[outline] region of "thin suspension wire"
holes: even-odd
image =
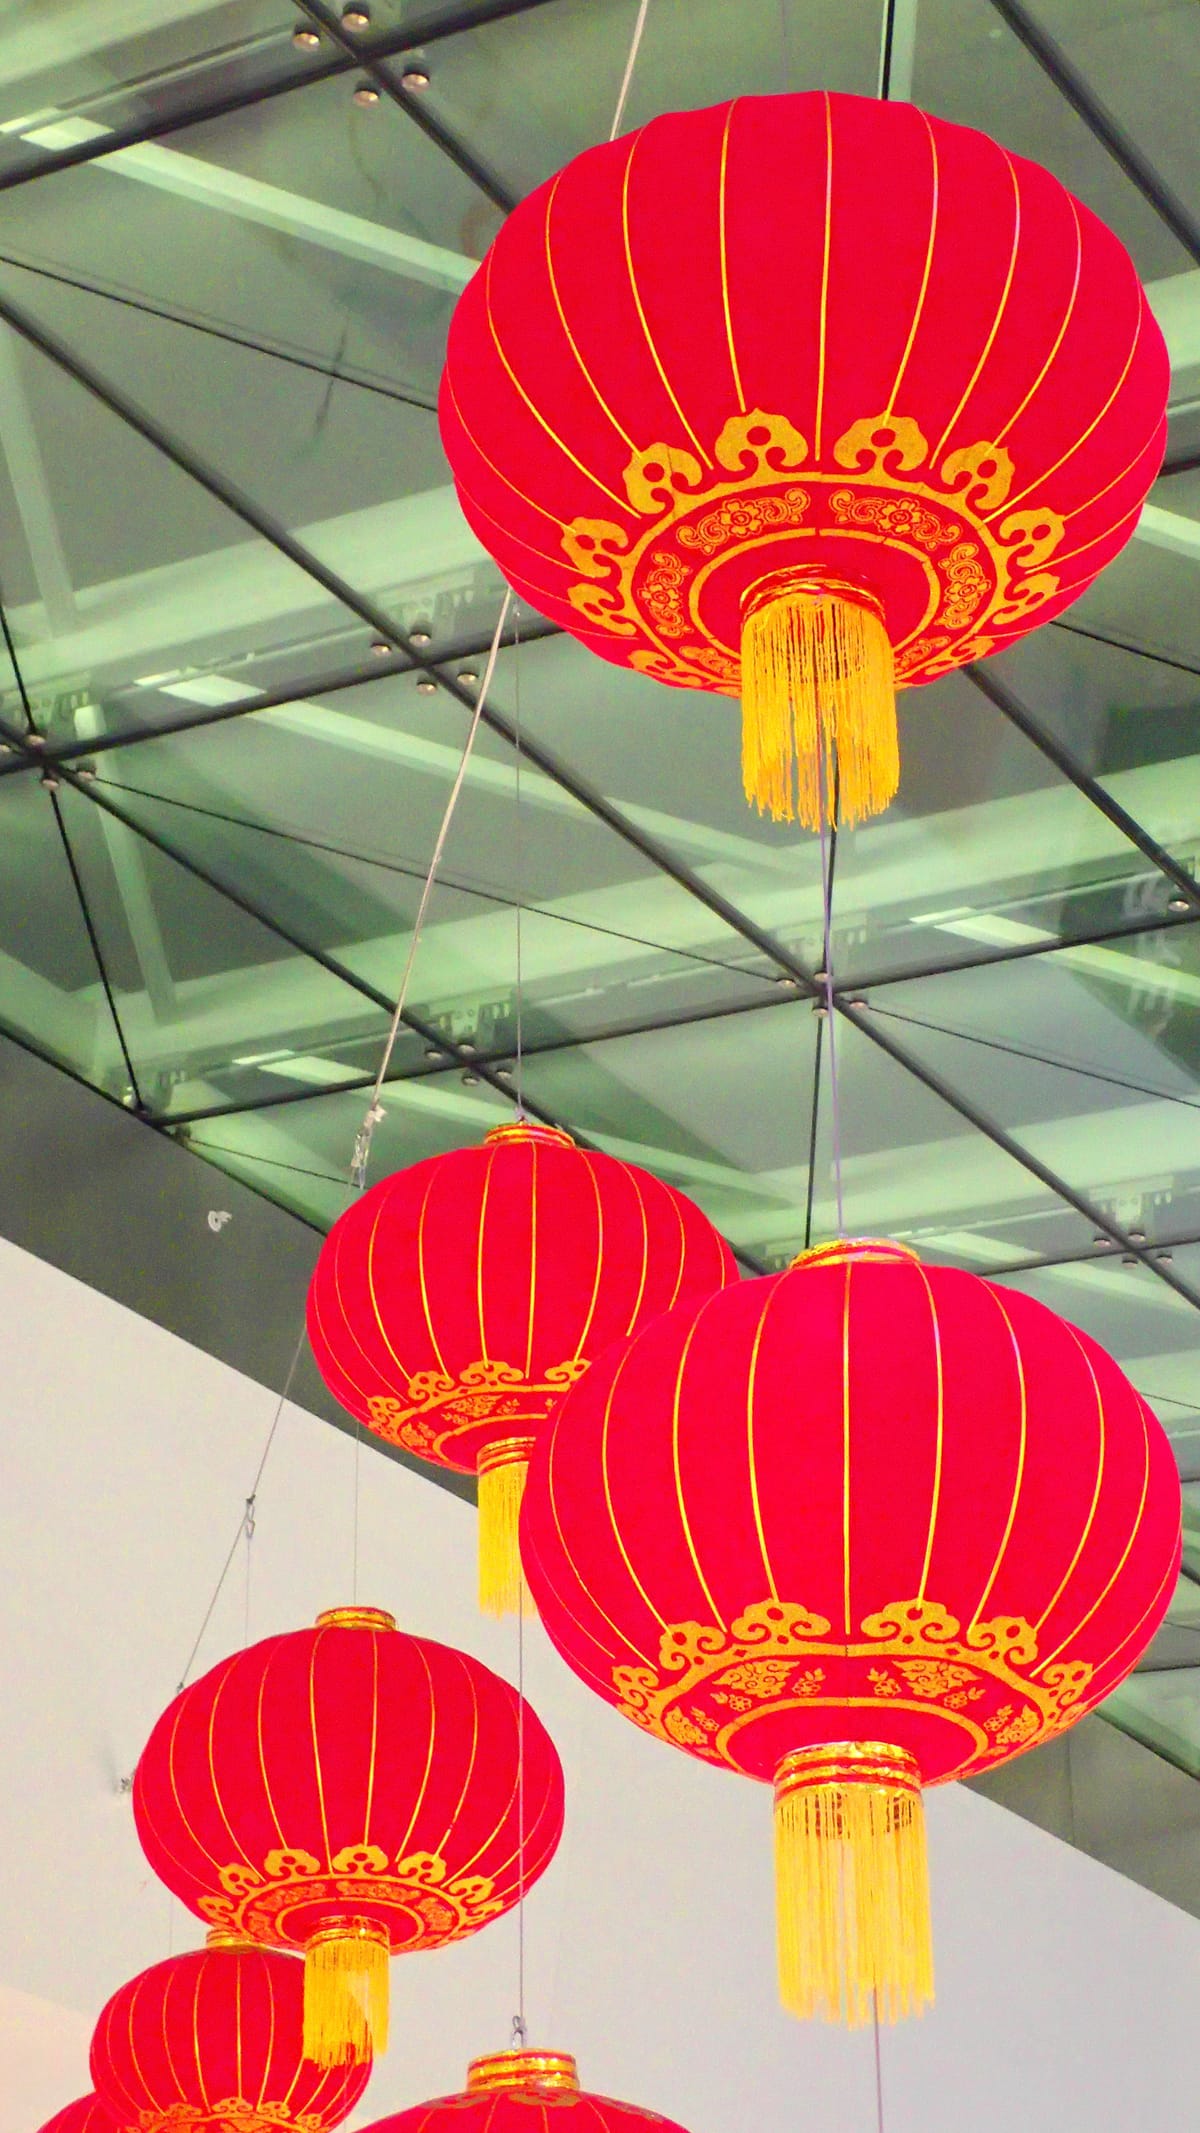
[[[511,2025],[511,2044],[522,2049],[527,2041],[525,1901],[526,1895],[526,1795],[524,1661],[525,1655],[525,1607],[522,1593],[517,1606],[518,1767],[518,1918],[517,2009]],[[516,1094],[518,1113],[523,1110],[523,1001],[522,916],[524,897],[524,855],[521,774],[522,770],[519,623],[514,634],[514,724],[516,759],[516,992]],[[640,0],[626,63],[609,136],[610,141],[617,137],[641,41],[650,0]],[[495,643],[483,683],[486,690],[495,656]]]
[[[649,0],[640,0],[629,51],[610,130],[609,141],[615,140],[619,131],[647,16]]]
[[[234,1537],[177,1684],[176,1694],[180,1693],[185,1686],[243,1538],[250,1542],[255,1526],[258,1493],[283,1412],[289,1396],[305,1339],[305,1329],[302,1325],[256,1469],[251,1490],[245,1501]],[[249,1564],[247,1564],[247,1586],[249,1578]],[[247,1621],[249,1600],[247,1590]]]
[[[841,1137],[833,976],[832,927],[832,904],[837,845],[837,806],[838,784],[835,767],[832,809],[829,805],[826,762],[823,749],[818,754],[819,825],[822,881],[824,1025],[828,1033],[828,1053],[832,1163],[834,1175],[837,1233],[842,1237],[845,1231],[843,1197]]]
[[[814,1211],[817,1145],[820,1103],[824,1018],[818,1018],[817,1025],[810,1124],[804,1241],[804,1250],[811,1249]]]
[[[524,1117],[523,978],[523,920],[525,889],[524,817],[522,803],[522,769],[521,648],[519,610],[514,610],[514,722],[515,772],[515,859],[516,869],[515,924],[516,1104],[518,1117]]]
[[[525,1875],[526,1825],[525,1760],[524,1626],[525,1611],[523,1596],[517,1610],[518,1763],[518,2004],[512,2027],[512,2043],[523,2049],[527,2041],[526,1999]]]
[[[364,1118],[355,1141],[351,1170],[352,1183],[360,1190],[365,1186],[374,1128],[384,1115],[379,1098],[387,1076],[401,1023],[419,942],[439,866],[469,762],[493,676],[512,600],[511,590],[505,590],[459,765],[447,802],[416,913],[398,997]]]

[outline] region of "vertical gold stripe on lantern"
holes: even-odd
[[[894,796],[900,779],[893,654],[879,602],[846,581],[811,570],[777,571],[750,588],[744,600],[741,645],[742,751],[743,783],[747,799],[777,820],[797,820],[812,830],[832,816],[835,788],[838,820],[850,824],[883,811]]]
[[[495,1616],[535,1612],[523,1575],[519,1549],[519,1517],[534,1439],[527,1435],[490,1443],[478,1458],[479,1558],[479,1604],[482,1612]]]
[[[886,1743],[844,1743],[799,1751],[783,1759],[775,1779],[775,1837],[780,1995],[787,2011],[859,2027],[873,2018],[890,2023],[924,2010],[933,2000],[932,1946],[923,1806],[917,1765],[902,1749]]]
[[[303,2051],[306,2058],[322,2069],[367,2062],[386,2051],[388,2039],[389,1946],[381,1930],[357,1918],[313,1936],[305,1951]]]

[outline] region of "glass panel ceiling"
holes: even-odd
[[[458,513],[433,414],[448,318],[504,207],[609,128],[636,9],[622,0],[519,0],[511,7],[376,0],[357,48],[293,43],[308,17],[288,0],[62,0],[53,10],[0,0],[0,296],[58,344],[58,359],[0,331],[0,587],[42,747],[30,747],[17,675],[0,670],[0,1021],[10,1032],[321,1228],[336,1217],[428,865],[503,590]],[[886,818],[838,840],[833,943],[843,1221],[1028,1288],[1107,1343],[1158,1407],[1199,1490],[1200,932],[1185,885],[1200,856],[1196,726],[1200,663],[1200,242],[1184,242],[1200,208],[1195,126],[1196,9],[1158,0],[1035,0],[1024,44],[989,0],[921,0],[893,51],[893,89],[1049,165],[1123,236],[1166,324],[1175,368],[1170,465],[1128,550],[1068,614],[988,669],[1010,711],[963,675],[901,697],[903,790]],[[422,940],[374,1146],[375,1174],[474,1137],[514,1111],[519,996],[523,1094],[534,1109],[669,1176],[707,1207],[751,1266],[773,1266],[838,1224],[828,1032],[804,979],[823,962],[818,842],[758,820],[740,796],[737,707],[631,676],[525,614],[512,618]],[[785,86],[876,91],[878,0],[654,0],[624,119]],[[1063,53],[1178,197],[1174,230],[1062,92]],[[1182,1733],[1192,1722],[1163,1675],[1133,1718]],[[130,404],[128,421],[71,371],[94,372]],[[397,90],[415,56],[429,87]]]

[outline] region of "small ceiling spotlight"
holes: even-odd
[[[1140,1228],[1132,1228],[1127,1233],[1129,1240],[1136,1244],[1144,1244],[1146,1241],[1146,1232]]]
[[[464,1086],[474,1086],[479,1084],[480,1078],[478,1074],[470,1071],[464,1071],[461,1076],[461,1081]]]
[[[351,4],[344,7],[341,18],[342,26],[346,29],[356,33],[364,31],[370,27],[371,19],[369,9],[361,4],[361,0],[351,0]]]
[[[409,642],[420,649],[429,645],[432,640],[432,632],[428,624],[420,622],[409,633]]]
[[[1193,904],[1190,898],[1182,894],[1176,894],[1169,899],[1167,909],[1174,913],[1185,913],[1193,910]]]
[[[420,93],[429,88],[431,79],[430,74],[424,66],[419,64],[413,64],[404,68],[400,78],[401,87],[411,93]]]
[[[302,50],[312,50],[318,48],[321,41],[320,34],[314,27],[302,25],[296,28],[292,34],[292,42],[295,47]]]
[[[456,678],[459,683],[469,687],[474,686],[478,683],[479,675],[475,669],[466,668],[459,671]]]
[[[364,83],[355,88],[353,92],[353,101],[361,107],[367,108],[376,106],[380,100],[380,92],[372,84]]]
[[[430,694],[436,691],[436,684],[431,678],[422,678],[417,681],[416,687],[419,693]]]
[[[381,658],[390,656],[392,652],[392,646],[386,640],[378,639],[372,642],[370,648],[372,655]]]

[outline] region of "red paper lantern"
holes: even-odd
[[[642,2133],[642,2128],[662,2128],[664,2133],[683,2133],[683,2129],[661,2115],[580,2090],[575,2059],[568,2054],[521,2049],[496,2053],[471,2062],[466,2092],[418,2105],[377,2122],[365,2133],[544,2133],[551,2123],[563,2133]]]
[[[348,2116],[363,2094],[371,2070],[367,2063],[322,2070],[304,2058],[303,2041],[304,1968],[296,1957],[213,1932],[208,1947],[161,1962],[120,1988],[102,2011],[92,2040],[90,2070],[103,2104],[122,2132],[266,2133],[269,2127],[297,2133],[328,2133]]]
[[[391,1616],[370,1607],[331,1609],[313,1629],[272,1637],[227,1659],[180,1693],[155,1726],[134,1775],[134,1811],[142,1848],[159,1878],[199,1916],[239,1936],[306,1950],[305,2051],[321,2067],[364,2059],[385,2048],[388,1954],[435,1948],[473,1933],[511,1908],[548,1865],[562,1832],[564,1779],[554,1746],[534,1712],[507,1683],[466,1653],[397,1631]]]
[[[41,2128],[41,2133],[119,2133],[117,2123],[96,2093],[89,2093],[66,2106]]]
[[[1181,1487],[1168,1439],[1145,1402],[1102,1348],[1035,1300],[959,1270],[924,1266],[903,1245],[855,1242],[824,1246],[781,1275],[757,1279],[665,1316],[571,1391],[532,1463],[521,1528],[525,1568],[548,1635],[576,1673],[641,1728],[702,1759],[776,1785],[783,1999],[795,2012],[896,2017],[932,1996],[920,1787],[975,1774],[1068,1728],[1126,1677],[1165,1616],[1180,1558]]]
[[[338,1402],[375,1433],[436,1464],[480,1476],[480,1604],[498,1614],[521,1604],[516,1526],[529,1449],[546,1416],[596,1356],[675,1303],[703,1296],[738,1276],[731,1250],[694,1202],[645,1171],[601,1153],[581,1150],[560,1130],[522,1122],[488,1132],[482,1145],[430,1158],[381,1181],[341,1215],[323,1246],[308,1294],[308,1332],[318,1367]]]
[[[676,686],[743,696],[743,780],[759,808],[818,822],[822,755],[848,821],[886,807],[899,779],[892,687],[926,682],[1005,646],[1068,606],[1128,540],[1162,457],[1169,372],[1165,346],[1129,257],[1113,234],[1050,174],[978,133],[898,103],[818,92],[756,99],[662,117],[631,135],[587,151],[515,208],[459,302],[452,323],[440,402],[441,431],[466,518],[520,595],[603,657]]]

